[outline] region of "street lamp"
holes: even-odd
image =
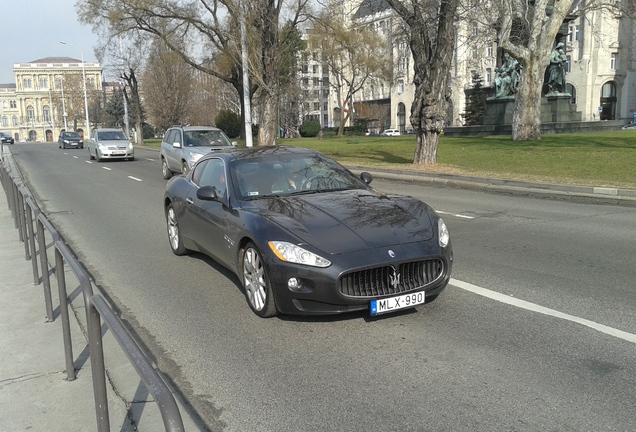
[[[80,52],[81,56],[82,66],[83,84],[84,98],[85,109],[86,121],[86,132],[84,135],[84,139],[87,140],[90,135],[90,124],[89,119],[88,104],[86,84],[85,66],[84,61],[83,51],[71,44],[61,41],[60,42],[61,44],[68,45],[76,49]]]

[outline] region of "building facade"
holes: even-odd
[[[95,100],[102,98],[102,69],[99,63],[83,63],[77,59],[65,57],[51,57],[24,63],[14,64],[13,70],[16,84],[0,84],[0,129],[12,135],[16,141],[55,142],[61,131],[66,130],[78,131],[82,136],[86,128],[83,78],[85,74],[87,97],[90,106]]]
[[[570,100],[582,114],[582,121],[617,120],[631,121],[636,118],[636,28],[633,18],[607,9],[584,11],[575,9],[555,41],[564,43],[568,60],[566,68],[566,91],[572,95]],[[409,118],[414,95],[413,74],[413,63],[408,42],[404,35],[400,19],[384,0],[345,0],[342,4],[341,14],[354,26],[369,26],[386,38],[386,47],[379,47],[378,52],[393,64],[394,80],[382,82],[369,81],[353,98],[354,116],[367,118],[371,133],[377,133],[389,128],[398,129],[404,133],[411,129]],[[457,22],[457,35],[455,55],[452,67],[452,102],[447,115],[447,125],[452,126],[463,126],[468,97],[474,85],[473,75],[481,75],[483,88],[494,97],[495,69],[502,63],[502,53],[496,44],[493,31],[467,19]],[[326,101],[321,101],[321,125],[326,126],[334,125],[340,117],[333,90]]]

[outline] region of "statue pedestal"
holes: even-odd
[[[515,101],[514,96],[504,96],[506,97],[492,98],[488,98],[486,101],[486,111],[482,123],[484,125],[497,125],[512,124],[512,120],[515,106]]]
[[[545,120],[543,109],[541,118],[542,122],[550,122],[554,123],[561,122],[567,122],[582,121],[582,113],[575,110],[577,109],[576,105],[570,103],[571,95],[568,93],[550,93],[545,96],[545,98],[549,107],[549,116],[545,115]]]
[[[540,118],[542,124],[552,123],[581,122],[583,113],[576,111],[576,105],[570,103],[571,95],[566,93],[551,93],[541,98],[541,111]],[[515,101],[514,96],[507,96],[496,98],[489,98],[486,102],[486,111],[482,123],[484,125],[508,125],[512,124],[513,115],[515,107]]]

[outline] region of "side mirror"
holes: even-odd
[[[373,175],[368,172],[361,172],[360,177],[360,178],[365,184],[369,185],[373,180]]]
[[[237,141],[233,141],[231,142],[232,146],[236,147],[238,144],[238,142]]]
[[[182,148],[182,147],[181,143],[177,142],[175,142],[172,144],[173,148]]]
[[[219,200],[219,196],[217,193],[217,189],[212,186],[203,186],[197,190],[197,194],[196,194],[198,199],[208,201],[217,201]]]

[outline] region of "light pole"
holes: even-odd
[[[84,140],[88,140],[90,135],[90,124],[89,119],[88,104],[86,84],[85,66],[84,61],[83,51],[71,44],[61,41],[60,42],[61,44],[68,45],[76,49],[80,52],[81,56],[82,65],[83,85],[84,98],[86,121],[86,131],[84,135]]]

